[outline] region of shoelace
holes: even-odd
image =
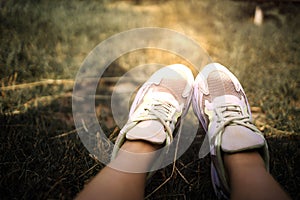
[[[140,105],[145,110],[137,116],[135,116],[127,126],[126,130],[130,129],[136,125],[138,123],[142,121],[151,120],[159,120],[163,125],[165,129],[168,136],[169,136],[166,142],[168,144],[170,144],[173,139],[173,133],[171,127],[171,126],[174,127],[176,122],[177,122],[177,117],[173,118],[174,115],[177,111],[176,107],[173,105],[167,102],[163,101],[159,99],[152,99],[149,101],[144,102]]]
[[[229,125],[234,124],[246,127],[254,131],[259,133],[260,131],[253,124],[250,119],[250,115],[244,115],[240,106],[232,104],[226,104],[228,105],[224,105],[216,107],[214,111],[216,113],[217,117],[217,121],[219,125],[214,132],[215,132],[210,141],[207,133],[205,137],[202,145],[199,152],[199,156],[200,158],[204,158],[207,154],[213,150],[216,137],[224,131],[225,127]]]
[[[242,109],[240,106],[236,105],[227,105],[225,106],[221,106],[217,108],[216,112],[218,116],[219,122],[223,120],[224,122],[224,127],[228,125],[229,124],[234,124],[244,126],[254,131],[258,130],[257,129],[253,124],[248,114],[244,114],[242,113]],[[221,115],[219,114],[222,113]]]
[[[244,114],[242,113],[242,109],[240,106],[236,105],[232,105],[228,104],[229,105],[223,105],[215,108],[215,112],[217,116],[217,121],[220,126],[218,126],[213,137],[211,138],[211,142],[214,142],[217,135],[224,131],[225,127],[233,124],[243,126],[248,128],[256,132],[259,132],[257,128],[253,124],[248,114]]]

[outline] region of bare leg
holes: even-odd
[[[231,189],[231,199],[256,199],[254,200],[262,199],[266,200],[268,199],[272,200],[283,199],[290,199],[280,186],[266,170],[262,159],[258,152],[254,151],[252,152],[244,152],[232,154],[224,154],[224,160],[225,166],[228,172]]]
[[[79,195],[77,199],[107,199],[111,200],[116,199],[125,199],[132,200],[144,198],[144,191],[146,179],[146,172],[150,171],[150,166],[153,166],[153,161],[161,161],[154,159],[159,156],[156,150],[172,141],[172,135],[181,114],[187,112],[191,99],[192,92],[193,74],[189,68],[180,64],[175,64],[160,69],[152,75],[149,79],[139,90],[130,109],[128,121],[121,130],[115,143],[112,155],[113,161],[100,172],[86,187]]]
[[[84,189],[78,196],[77,199],[90,199],[88,200],[96,199],[117,200],[122,199],[127,200],[140,200],[144,198],[144,192],[146,177],[146,173],[128,173],[116,170],[108,166],[106,166]],[[146,142],[140,141],[126,141],[121,149],[131,152],[138,153],[146,153],[155,151],[157,147],[152,144]],[[120,153],[115,160],[117,162],[121,160],[127,159],[126,155]],[[149,156],[149,160],[145,160],[145,166],[151,163],[151,159]],[[135,163],[134,159],[131,163]]]

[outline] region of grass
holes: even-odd
[[[25,1],[9,0],[0,3],[0,78],[1,82],[0,111],[0,193],[2,199],[72,199],[83,187],[103,166],[85,149],[76,132],[73,120],[71,99],[73,83],[76,73],[84,59],[93,48],[102,41],[115,34],[135,27],[156,26],[170,28],[186,34],[199,42],[213,59],[229,67],[239,78],[245,89],[255,115],[255,123],[265,134],[270,147],[271,163],[271,174],[294,199],[299,199],[300,176],[298,167],[300,163],[299,141],[300,125],[299,121],[300,107],[299,98],[300,54],[299,4],[291,3],[266,3],[262,6],[267,9],[264,24],[258,28],[252,23],[253,11],[256,4],[249,2],[223,1],[141,1],[137,6],[133,2],[89,0],[60,1],[56,0]],[[211,184],[209,170],[210,158],[198,159],[199,146],[202,141],[203,130],[199,129],[198,135],[189,149],[176,163],[176,169],[171,179],[149,198],[154,199],[215,199]],[[123,55],[112,64],[104,74],[108,77],[119,77],[137,65],[156,62],[168,64],[178,62],[190,65],[180,57],[156,50],[142,50]],[[111,113],[109,100],[102,99],[96,102],[99,120],[106,132],[111,133],[117,128]],[[145,190],[148,195],[172,174],[172,165],[157,172]],[[116,82],[102,82],[98,90],[99,94],[110,95]],[[5,87],[26,84],[20,89],[5,89]],[[62,80],[54,83],[49,79]],[[29,84],[41,82],[36,85]]]

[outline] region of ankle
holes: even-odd
[[[264,168],[265,170],[265,165],[263,160],[259,153],[256,151],[247,151],[243,152],[235,153],[231,154],[225,153],[223,158],[225,167],[226,170],[230,177],[230,174],[237,169],[245,169],[243,170],[249,169],[253,170],[253,168]]]
[[[146,141],[140,140],[127,140],[121,147],[121,149],[129,152],[136,153],[148,153],[153,152],[157,150],[162,146],[160,145],[154,144]]]
[[[133,141],[127,140],[120,148],[116,157],[109,165],[110,167],[119,171],[127,172],[132,173],[143,173],[148,171],[151,167],[154,161],[157,156],[157,152],[156,151],[159,147],[160,146],[145,141],[139,140]]]

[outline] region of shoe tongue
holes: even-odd
[[[256,133],[250,129],[243,126],[241,126],[231,125],[226,127],[222,135],[222,138],[221,147],[224,152],[232,153],[241,151],[259,148],[264,146],[264,137]]]
[[[178,102],[174,96],[168,92],[156,91],[152,91],[154,92],[149,92],[149,93],[145,95],[145,99],[151,99],[149,100],[156,99],[161,99],[159,100],[163,101],[167,102],[171,104],[177,108],[179,107],[179,103]]]
[[[222,95],[224,96],[215,97],[213,100],[213,104],[218,105],[224,105],[224,103],[227,104],[231,104],[240,105],[241,103],[241,98],[240,100],[237,96],[231,95]]]
[[[156,144],[162,144],[165,142],[166,138],[166,134],[164,126],[160,121],[156,120],[146,120],[140,122],[126,133],[126,139],[131,140],[142,140],[150,142]],[[162,102],[166,102],[171,104],[177,108],[175,109],[180,109],[179,103],[178,102],[173,95],[168,92],[160,91],[152,91],[147,94],[146,94],[144,98],[146,102],[148,98],[151,102],[154,99],[158,99],[162,101]]]
[[[128,131],[126,135],[126,139],[131,140],[143,140],[156,144],[163,144],[166,139],[166,133],[164,129],[164,127],[159,121],[155,120],[146,120],[148,121],[143,121],[137,124],[135,127]]]

